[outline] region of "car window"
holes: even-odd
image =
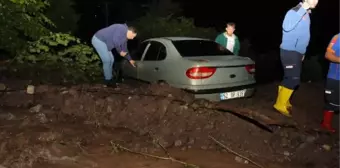
[[[143,60],[147,61],[164,60],[166,57],[166,49],[164,45],[162,43],[153,41],[149,43],[151,44],[147,51]]]
[[[157,60],[164,60],[165,59],[167,55],[166,48],[163,44],[161,44],[161,48],[160,46],[158,57]]]
[[[234,54],[223,46],[213,41],[205,40],[179,40],[177,41],[172,41],[175,47],[182,57],[188,57],[207,56],[211,56],[230,55],[234,55]]]
[[[131,56],[133,60],[141,60],[142,56],[144,52],[144,51],[149,43],[150,42],[144,42],[139,45],[138,49],[131,53]]]

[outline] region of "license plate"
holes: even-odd
[[[246,90],[241,90],[239,91],[230,92],[222,93],[220,95],[220,99],[223,100],[233,99],[238,98],[246,96],[245,95]]]

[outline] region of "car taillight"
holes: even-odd
[[[245,68],[249,74],[254,74],[255,72],[255,64],[250,64],[252,65],[246,65]]]
[[[210,67],[195,67],[188,69],[186,72],[186,76],[191,79],[203,79],[211,77],[216,71],[216,68]]]

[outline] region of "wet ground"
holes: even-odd
[[[28,167],[41,168],[112,168],[179,168],[183,167],[218,168],[232,167],[237,168],[248,168],[261,166],[268,168],[332,168],[339,167],[339,139],[338,134],[329,134],[318,129],[322,117],[323,95],[323,85],[319,83],[303,84],[293,98],[292,103],[294,105],[293,118],[289,119],[275,112],[272,108],[277,92],[277,83],[258,86],[255,96],[251,98],[234,100],[222,102],[227,106],[237,110],[246,111],[250,114],[259,114],[274,121],[279,121],[283,123],[295,123],[294,125],[268,126],[271,130],[263,129],[254,121],[227,111],[222,112],[214,108],[213,104],[207,101],[199,100],[193,100],[192,95],[165,85],[149,85],[132,82],[122,85],[117,89],[106,88],[101,85],[86,85],[68,86],[42,85],[35,87],[35,92],[32,96],[25,92],[27,81],[4,81],[3,83],[8,87],[6,91],[0,91],[0,168],[24,168]],[[339,128],[339,120],[337,116],[333,123],[335,127]]]

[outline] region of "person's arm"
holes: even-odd
[[[240,42],[238,38],[239,37],[236,37],[235,42],[235,48],[234,53],[235,55],[239,55],[240,47]]]
[[[128,51],[127,44],[127,42],[123,43],[125,44],[119,45],[116,49],[117,51],[121,56],[126,57],[130,62],[131,58],[131,57]]]
[[[336,63],[340,63],[340,57],[335,55],[335,50],[339,50],[340,44],[339,40],[338,35],[337,35],[333,37],[327,48],[326,55],[325,54],[326,59],[327,59],[332,62]]]
[[[221,45],[223,45],[222,42],[223,44],[222,40],[221,35],[218,35],[215,40],[215,42]]]
[[[296,11],[295,11],[292,9],[288,11],[284,19],[283,24],[282,26],[284,31],[287,32],[292,31],[297,25],[301,20],[304,15],[305,15],[307,11],[302,7],[301,7]]]

